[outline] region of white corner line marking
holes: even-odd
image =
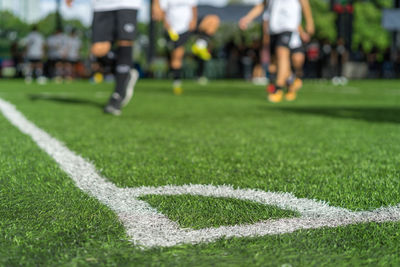
[[[336,227],[369,222],[395,222],[400,221],[400,205],[369,211],[354,212],[343,208],[332,207],[323,202],[301,198],[296,198],[293,194],[269,192],[252,189],[236,189],[231,186],[223,185],[216,186],[210,185],[192,185],[130,188],[119,188],[100,175],[92,164],[70,150],[59,141],[51,136],[31,122],[10,103],[0,98],[0,110],[8,121],[23,133],[31,137],[38,146],[55,160],[62,170],[70,176],[78,188],[94,197],[107,206],[116,213],[124,226],[130,239],[134,244],[145,248],[161,246],[165,247],[183,244],[194,244],[212,242],[222,238],[243,237],[253,237],[289,233],[303,229],[315,229],[325,227]],[[298,212],[301,216],[297,218],[291,218],[263,221],[253,224],[247,225],[225,226],[198,230],[184,229],[153,208],[146,202],[139,199],[140,196],[151,195],[182,195],[184,194],[213,197],[232,198],[251,201],[267,205],[273,205],[281,208]]]

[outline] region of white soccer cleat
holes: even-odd
[[[134,94],[134,89],[136,84],[139,77],[139,72],[135,69],[131,69],[130,73],[129,74],[129,79],[127,83],[125,96],[123,99],[121,104],[123,108],[125,106],[130,102]]]

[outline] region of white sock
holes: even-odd
[[[202,49],[205,48],[207,48],[207,44],[208,45],[206,40],[202,39],[197,39],[196,44],[196,46]]]

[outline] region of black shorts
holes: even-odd
[[[281,32],[283,33],[276,34],[272,34],[270,37],[270,49],[271,55],[275,55],[277,47],[285,47],[290,49],[290,43],[292,36],[292,32]]]
[[[168,33],[167,36],[168,42],[173,49],[175,49],[186,44],[186,43],[192,36],[197,34],[199,33],[197,29],[202,22],[204,18],[203,16],[198,18],[197,23],[196,30],[194,31],[188,31],[183,33],[179,35],[179,40],[175,42],[170,39]]]
[[[121,10],[109,11],[98,12],[94,12],[92,27],[92,41],[93,43],[110,41],[111,42],[119,40],[133,41],[135,37],[136,32],[137,20],[137,10],[131,9],[125,9]]]
[[[167,34],[169,46],[173,49],[175,49],[182,46],[186,44],[186,43],[190,38],[193,34],[193,32],[191,32],[187,31],[179,35],[179,37],[178,41],[172,41],[169,36],[167,32]]]
[[[305,46],[304,44],[299,47],[295,48],[293,48],[291,50],[291,54],[295,54],[300,53],[305,54],[306,51]]]

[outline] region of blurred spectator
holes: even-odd
[[[14,40],[11,45],[10,50],[10,52],[13,63],[15,70],[15,78],[22,78],[23,76],[23,70],[22,72],[23,66],[23,54],[19,46],[19,42],[18,40]]]
[[[380,76],[380,65],[378,61],[378,49],[375,47],[373,47],[371,51],[367,54],[368,72],[368,78],[379,78]]]
[[[44,56],[45,40],[42,34],[38,30],[36,25],[32,27],[32,31],[21,41],[26,50],[26,54],[25,55],[28,62],[25,75],[25,80],[27,83],[31,83],[33,78],[37,78],[38,83],[45,83],[45,78],[43,75],[43,62]]]
[[[48,37],[47,41],[48,55],[48,74],[50,78],[54,78],[56,82],[60,82],[63,78],[65,73],[64,69],[65,65],[65,61],[67,52],[66,43],[67,45],[66,37],[61,29],[57,29],[52,35]]]
[[[307,60],[305,66],[306,70],[305,75],[305,77],[310,78],[318,78],[318,74],[320,66],[320,47],[319,43],[315,40],[313,40],[307,47],[306,54],[306,58]]]
[[[77,66],[80,60],[80,51],[82,46],[82,42],[80,38],[77,33],[76,29],[72,29],[70,35],[66,37],[66,56],[65,71],[66,71],[65,75],[68,80],[71,80],[76,77],[76,72]]]

